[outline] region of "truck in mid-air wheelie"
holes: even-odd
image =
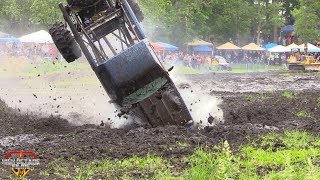
[[[67,62],[72,62],[84,55],[88,61],[113,103],[118,107],[123,114],[128,114],[136,117],[137,123],[142,126],[151,127],[170,125],[184,125],[193,121],[188,109],[176,87],[165,68],[157,56],[145,35],[139,23],[143,20],[143,15],[136,0],[67,0],[67,6],[59,2],[59,7],[64,17],[65,23],[57,23],[52,26],[49,31],[57,48]],[[116,41],[110,41],[111,38],[116,38]],[[119,42],[117,47],[114,42]]]

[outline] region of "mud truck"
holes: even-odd
[[[145,35],[143,30],[139,23],[143,20],[143,15],[136,0],[67,0],[67,6],[59,2],[59,7],[63,15],[65,22],[56,23],[48,30],[56,46],[66,61],[70,63],[80,58],[82,54],[84,55],[110,98],[112,103],[120,110],[119,116],[126,114],[131,116],[135,119],[135,123],[141,126],[152,127],[170,125],[183,125],[192,122],[192,118],[182,98],[175,85],[170,77],[168,72],[158,58]]]

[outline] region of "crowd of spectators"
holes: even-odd
[[[197,68],[204,66],[212,65],[216,59],[215,56],[220,56],[225,58],[229,64],[257,64],[278,65],[287,64],[291,55],[299,57],[304,53],[297,52],[293,54],[291,53],[271,53],[264,51],[260,51],[222,50],[217,50],[213,52],[204,52],[188,53],[180,51],[169,51],[158,53],[158,57],[166,64],[170,64],[187,66]],[[60,55],[54,44],[26,44],[4,43],[0,43],[0,58],[13,57],[18,58],[18,57],[27,59],[32,60],[42,60],[46,59],[55,60],[60,59]],[[320,60],[320,53],[313,53],[307,55],[315,56],[315,58]]]
[[[27,44],[5,43],[0,43],[0,58],[13,58],[11,57],[18,58],[22,58],[30,60],[37,60],[50,59],[54,60],[59,58],[59,53],[55,46],[52,44],[35,44],[31,43]]]
[[[158,55],[165,64],[169,64],[182,65],[191,67],[196,68],[200,67],[203,64],[210,64],[212,61],[213,60],[211,55],[205,54],[190,54],[182,52],[170,52],[165,55],[161,55],[161,54]]]
[[[254,52],[247,52],[225,51],[218,51],[212,54],[210,53],[194,53],[190,54],[181,52],[169,52],[164,55],[159,54],[159,58],[160,57],[164,63],[169,64],[182,65],[197,68],[201,67],[203,65],[212,65],[215,60],[215,56],[221,56],[226,59],[228,63],[233,64],[261,64],[276,65],[280,65],[285,63],[289,60],[291,53],[273,53],[271,54],[263,51],[259,52],[258,51]]]

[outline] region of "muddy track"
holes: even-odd
[[[212,92],[216,94],[229,92],[233,93],[238,92],[258,92],[283,91],[287,90],[289,91],[293,91],[316,90],[320,90],[320,73],[304,73],[299,71],[295,72],[284,71],[282,72],[277,71],[275,72],[261,72],[257,73],[237,74],[227,74],[211,73],[204,75],[188,75],[180,76],[180,79],[187,79],[194,83],[201,85],[202,88],[211,90]]]
[[[47,168],[49,163],[57,159],[89,161],[106,157],[113,159],[120,159],[130,157],[134,155],[141,156],[151,153],[171,159],[187,156],[200,146],[212,147],[226,140],[230,143],[231,147],[236,150],[240,145],[262,134],[272,131],[281,132],[286,129],[303,130],[313,133],[320,133],[320,85],[320,78],[318,73],[311,73],[303,74],[275,72],[267,73],[235,75],[231,74],[219,74],[180,76],[181,81],[177,84],[180,90],[193,94],[197,91],[201,91],[205,96],[204,100],[211,101],[210,96],[217,96],[222,99],[221,109],[224,121],[215,126],[208,126],[203,129],[172,126],[148,129],[127,127],[120,129],[112,129],[107,124],[95,125],[90,124],[78,126],[69,123],[67,119],[63,119],[58,116],[47,116],[43,118],[8,107],[4,102],[0,101],[0,154],[10,151],[20,149],[35,151],[44,165],[31,172],[28,177],[34,179],[40,179],[39,172]],[[34,104],[41,98],[32,97],[32,93],[28,92]],[[2,92],[8,93],[5,97],[9,97],[12,91],[10,87]],[[208,120],[202,118],[202,124],[208,124]],[[184,143],[189,145],[183,147],[178,144]],[[195,111],[195,103],[190,107]],[[216,118],[209,121],[220,122]],[[196,84],[201,88],[195,89]],[[199,104],[198,97],[194,98]],[[13,84],[12,89],[17,88]],[[0,175],[0,179],[6,178]],[[26,97],[25,101],[31,99]],[[68,102],[64,101],[62,105]]]
[[[6,152],[10,150],[22,149],[33,150],[38,154],[43,164],[47,164],[56,159],[89,161],[106,157],[113,159],[119,159],[130,157],[134,155],[142,156],[148,153],[156,154],[167,158],[171,158],[187,156],[200,146],[204,146],[211,147],[221,143],[226,140],[230,143],[232,148],[235,149],[247,141],[267,132],[274,131],[281,132],[285,129],[293,129],[304,130],[314,133],[319,133],[320,128],[319,91],[317,92],[303,92],[295,94],[293,98],[289,98],[283,95],[283,92],[263,93],[240,93],[224,96],[221,107],[224,113],[225,122],[216,126],[211,127],[207,127],[201,130],[194,128],[187,128],[174,126],[149,129],[137,128],[112,129],[104,125],[100,126],[93,125],[73,126],[66,120],[55,117],[41,118],[33,117],[29,115],[21,115],[17,111],[7,107],[2,101],[0,104],[0,118],[2,122],[0,128],[0,152]],[[42,169],[46,169],[46,165],[31,172],[30,177],[39,178],[37,173]],[[308,112],[308,116],[301,117],[296,114],[301,111]],[[187,143],[187,147],[181,147],[178,142]]]

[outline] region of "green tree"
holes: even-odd
[[[58,21],[61,21],[62,19],[62,15],[60,10],[58,7],[58,3],[62,1],[60,0],[46,0],[46,2],[45,2],[42,0],[33,0],[33,2],[31,5],[30,9],[32,14],[32,18],[35,23],[37,23],[48,26],[53,24]]]
[[[145,21],[143,22],[144,26],[147,31],[149,37],[153,39],[161,39],[168,42],[171,42],[177,45],[182,45],[186,42],[192,40],[194,37],[201,36],[201,32],[205,32],[208,30],[208,26],[205,23],[208,18],[208,8],[210,4],[210,1],[184,0],[175,1],[167,0],[160,1],[156,0],[142,0],[144,1],[139,1],[145,15]]]
[[[28,27],[32,25],[31,20],[30,5],[32,2],[32,0],[1,0],[0,9],[0,26],[2,30],[7,31],[14,34],[22,34],[23,30],[27,30]]]
[[[293,25],[294,23],[294,17],[292,13],[294,9],[298,9],[300,6],[300,0],[280,0],[280,1],[282,5],[282,13],[285,20],[285,23],[289,25]]]
[[[47,1],[41,0],[0,0],[0,16],[1,14],[0,22],[0,26],[1,30],[9,32],[14,35],[18,36],[41,29],[46,29],[48,25],[49,25],[57,21],[61,20],[61,16],[57,5],[60,0],[45,0]]]
[[[253,37],[259,45],[260,44],[261,33],[268,34],[272,34],[274,28],[278,28],[282,26],[284,24],[284,20],[282,15],[280,14],[281,10],[281,3],[276,1],[262,0],[256,0],[251,2],[255,10],[254,14],[253,15],[253,21],[252,25],[253,29],[252,28],[253,33]]]
[[[249,31],[252,19],[252,14],[253,8],[245,0],[227,0],[223,1],[219,0],[204,0],[200,1],[196,0],[181,0],[177,1],[165,0],[161,1],[155,0],[144,0],[139,2],[142,6],[146,19],[144,23],[144,26],[151,37],[156,39],[166,37],[168,42],[174,42],[177,44],[182,44],[197,37],[208,40],[212,37],[217,41],[235,40],[239,40],[241,36]]]
[[[301,0],[301,7],[298,9],[293,10],[293,14],[295,18],[295,26],[297,35],[306,43],[309,42],[313,43],[312,42],[319,39],[320,36],[320,32],[318,28],[320,24],[319,25],[320,19],[320,15],[319,11],[320,7],[320,1],[316,0]]]
[[[249,31],[251,26],[253,9],[246,1],[238,0],[228,0],[224,1],[214,0],[211,3],[210,17],[207,22],[207,24],[209,27],[209,33],[214,37],[217,42],[223,42],[231,40],[239,42],[241,36]]]

